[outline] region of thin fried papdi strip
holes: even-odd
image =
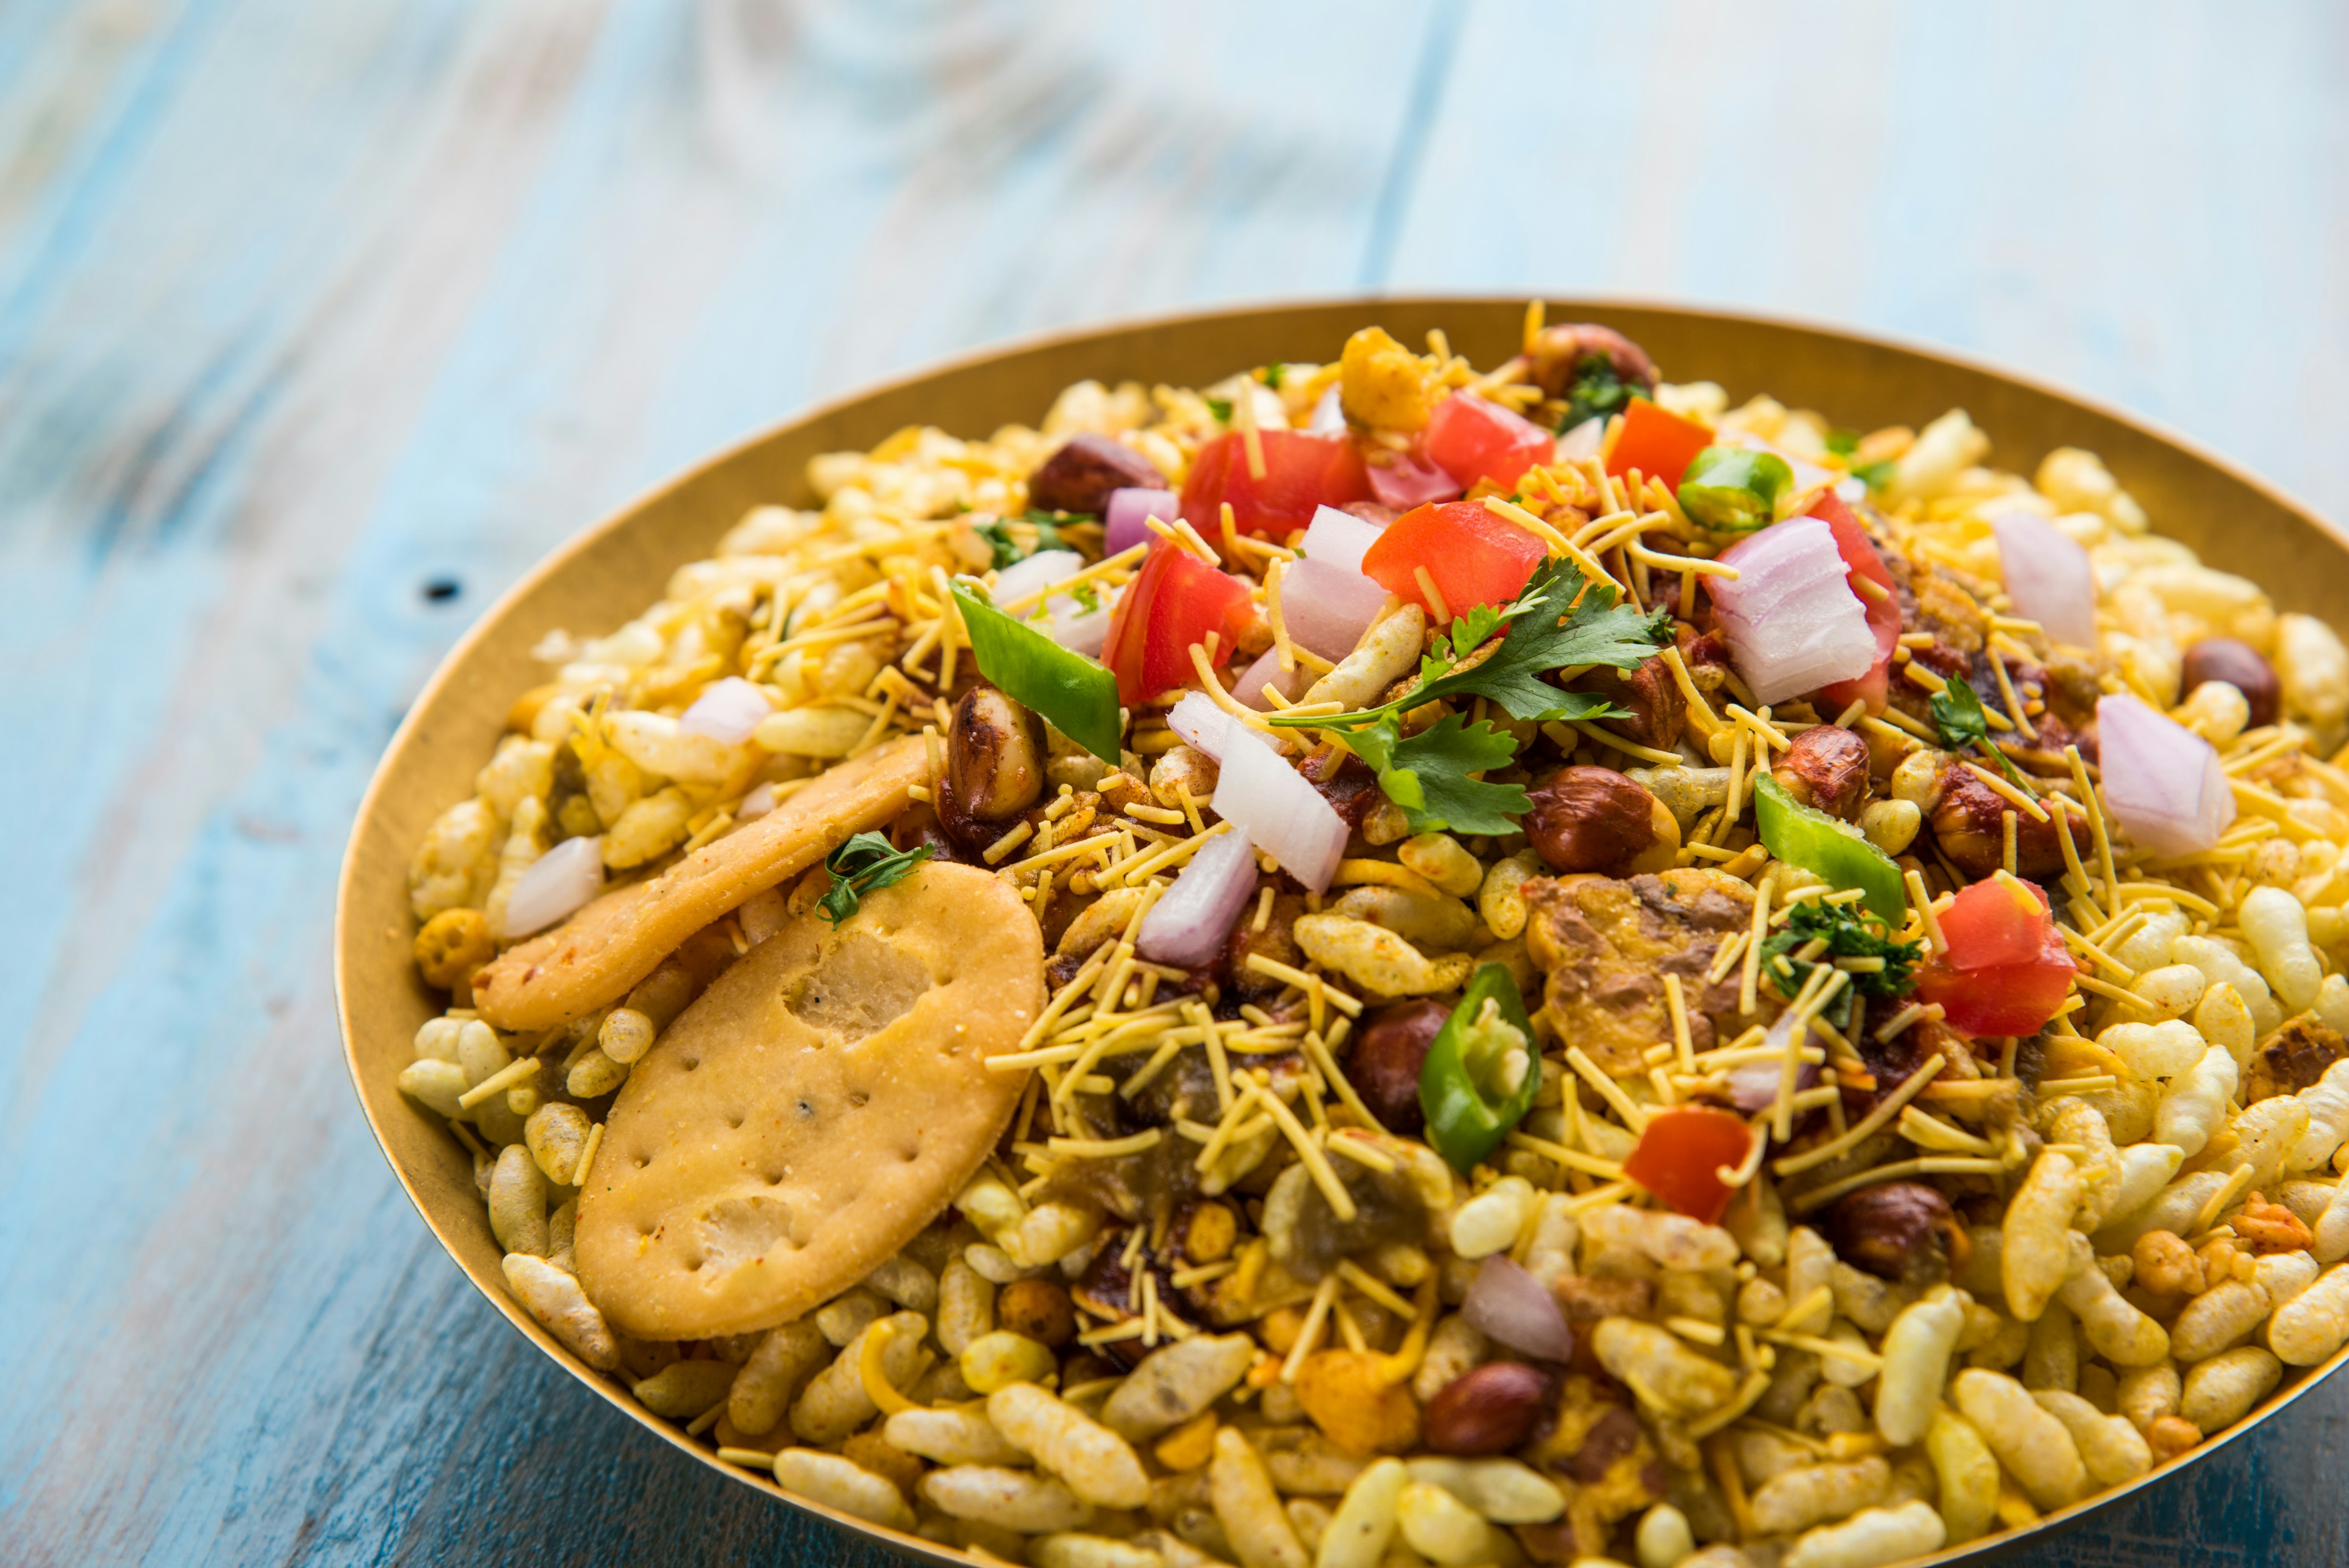
[[[507,1031],[541,1030],[567,1023],[621,998],[691,934],[759,892],[810,867],[855,833],[881,827],[905,810],[908,789],[927,777],[927,757],[920,737],[904,737],[833,768],[765,816],[693,852],[657,877],[603,895],[554,930],[512,948],[478,973],[474,999],[483,1019]]]
[[[814,910],[793,919],[729,970],[661,1035],[616,1100],[590,1182],[580,1196],[574,1251],[587,1296],[626,1334],[657,1341],[750,1332],[798,1316],[864,1276],[926,1225],[968,1181],[1010,1117],[1028,1075],[986,1071],[987,1057],[1014,1049],[1044,1004],[1043,954],[1036,926],[1010,885],[978,868],[930,862],[902,882],[866,896],[858,913],[834,929]]]

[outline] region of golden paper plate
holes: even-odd
[[[601,633],[641,611],[677,566],[710,555],[721,535],[755,504],[814,504],[805,465],[818,452],[866,449],[909,423],[978,438],[1009,422],[1039,422],[1061,388],[1083,378],[1198,386],[1270,360],[1328,361],[1351,331],[1374,322],[1407,343],[1439,327],[1473,363],[1495,365],[1517,351],[1525,312],[1522,299],[1413,297],[1265,306],[1168,317],[1036,339],[961,358],[818,407],[721,453],[576,535],[508,591],[450,651],[394,735],[360,808],[345,859],[337,906],[336,988],[347,1063],[364,1110],[392,1168],[432,1231],[499,1314],[593,1391],[689,1458],[925,1562],[961,1563],[960,1554],[792,1497],[770,1480],[726,1464],[574,1356],[511,1300],[467,1152],[394,1086],[419,1024],[440,1009],[413,970],[405,867],[437,813],[471,793],[473,774],[490,756],[512,699],[543,677],[529,650],[550,629]],[[2048,449],[2069,444],[2097,452],[2158,524],[2214,565],[2258,581],[2281,607],[2349,620],[2349,536],[2274,487],[2181,438],[2064,390],[1940,352],[1783,320],[1640,303],[1556,302],[1549,320],[1604,322],[1641,343],[1673,380],[1718,380],[1734,403],[1763,392],[1857,428],[1923,423],[1958,405],[1992,439],[1998,465],[2029,473]],[[2144,1477],[2016,1531],[1917,1562],[1983,1563],[2166,1477],[2269,1417],[2349,1359],[2347,1348],[2288,1385],[2233,1428]]]

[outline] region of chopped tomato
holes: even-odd
[[[1385,528],[1364,554],[1361,572],[1405,600],[1434,613],[1417,578],[1423,567],[1434,584],[1449,617],[1479,605],[1506,605],[1515,600],[1547,554],[1543,542],[1473,501],[1419,506]]]
[[[1634,468],[1676,490],[1690,462],[1713,441],[1713,432],[1706,426],[1669,412],[1646,399],[1634,397],[1628,403],[1619,430],[1606,454],[1605,470],[1619,478]]]
[[[1151,550],[1140,570],[1114,605],[1102,658],[1117,677],[1120,701],[1131,707],[1192,682],[1196,677],[1188,649],[1206,642],[1209,631],[1218,634],[1210,662],[1219,668],[1227,661],[1252,613],[1250,591],[1237,579],[1206,564],[1185,549],[1163,543]]]
[[[2053,931],[2046,893],[2033,883],[1996,877],[1962,888],[1936,918],[1949,946],[1946,961],[1959,968],[1975,968],[2033,961],[2054,936],[2062,952],[2060,939]]]
[[[1340,506],[1372,496],[1363,462],[1352,437],[1344,431],[1264,431],[1258,432],[1264,472],[1260,478],[1252,472],[1243,435],[1236,431],[1211,440],[1198,452],[1180,495],[1182,515],[1210,541],[1220,535],[1220,505],[1230,503],[1239,532],[1278,539],[1308,525],[1319,505]]]
[[[1847,570],[1847,580],[1864,607],[1869,628],[1876,639],[1876,658],[1868,674],[1821,688],[1822,706],[1838,712],[1856,700],[1865,700],[1868,712],[1880,713],[1886,705],[1890,664],[1901,628],[1900,610],[1889,573],[1856,514],[1830,490],[1813,504],[1808,514],[1828,522]],[[1881,588],[1880,596],[1863,590],[1858,584],[1863,577]]]
[[[1555,438],[1549,431],[1485,398],[1456,392],[1435,406],[1422,439],[1425,454],[1465,487],[1487,479],[1506,493],[1530,467],[1555,460]]]
[[[1942,1005],[1949,1026],[1976,1037],[2034,1033],[2054,1015],[2068,990],[2076,970],[2051,918],[2044,891],[2029,883],[1996,877],[1964,888],[1937,918],[1948,945],[1947,952],[1930,955],[1917,971],[1916,997],[1921,1002]]]
[[[1715,1174],[1721,1168],[1739,1168],[1750,1153],[1752,1132],[1745,1119],[1732,1112],[1708,1106],[1684,1106],[1652,1113],[1631,1154],[1622,1164],[1624,1174],[1662,1199],[1675,1210],[1709,1225],[1717,1221],[1736,1192]]]

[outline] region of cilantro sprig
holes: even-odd
[[[1838,1029],[1847,1028],[1853,995],[1894,997],[1904,994],[1913,986],[1913,967],[1922,958],[1922,943],[1896,941],[1882,933],[1883,928],[1850,906],[1826,906],[1814,902],[1795,906],[1783,928],[1764,940],[1763,963],[1788,997],[1797,993],[1818,964],[1837,958],[1878,958],[1884,961],[1879,970],[1850,972],[1848,982],[1830,1006],[1828,1022]],[[1815,939],[1823,939],[1826,945],[1816,960],[1803,960],[1793,955]]]
[[[1948,680],[1944,690],[1932,698],[1929,707],[1944,748],[1952,752],[1975,751],[1998,766],[2017,787],[2034,799],[2038,793],[2028,779],[1990,739],[1987,714],[1971,686],[1961,679]]]
[[[871,831],[856,834],[825,857],[824,866],[835,880],[819,902],[819,909],[830,923],[836,926],[857,913],[863,897],[903,879],[932,854],[932,846],[925,844],[908,851],[897,852],[885,836]]]
[[[1039,552],[1069,549],[1059,530],[1061,516],[1053,513],[1031,509],[1019,520],[1035,531],[1035,545],[1025,546],[1010,531],[1010,522],[999,517],[974,525],[973,532],[988,544],[993,555],[992,566],[999,570]]]
[[[1271,725],[1335,731],[1378,772],[1381,789],[1405,812],[1414,832],[1503,833],[1530,806],[1521,787],[1488,784],[1468,775],[1507,764],[1516,751],[1515,739],[1487,722],[1471,725],[1454,714],[1413,736],[1402,734],[1402,715],[1437,699],[1486,698],[1519,722],[1577,721],[1615,716],[1620,711],[1598,694],[1566,691],[1539,677],[1572,666],[1635,667],[1671,636],[1669,611],[1644,612],[1618,605],[1613,585],[1589,581],[1572,561],[1558,557],[1539,567],[1516,600],[1506,607],[1480,606],[1457,617],[1422,663],[1419,682],[1402,697],[1372,708],[1334,714],[1270,715]]]
[[[1622,379],[1607,356],[1595,353],[1585,356],[1566,389],[1564,412],[1555,428],[1561,435],[1595,418],[1621,412],[1640,388]]]

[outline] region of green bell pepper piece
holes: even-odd
[[[1465,1175],[1495,1148],[1530,1109],[1542,1074],[1531,1027],[1514,976],[1506,964],[1485,963],[1474,973],[1460,1002],[1431,1044],[1421,1075],[1420,1097],[1426,1122],[1425,1139],[1454,1168]]]
[[[1122,722],[1115,675],[1104,666],[1059,645],[1048,637],[988,604],[959,583],[950,585],[963,618],[980,673],[1015,701],[1034,711],[1092,754],[1113,765],[1119,762]]]
[[[1692,521],[1717,532],[1748,533],[1774,522],[1776,502],[1795,483],[1789,463],[1775,454],[1744,447],[1717,444],[1703,449],[1689,462],[1676,493],[1682,508]]]
[[[1766,771],[1756,778],[1754,793],[1755,819],[1760,838],[1775,857],[1819,876],[1837,889],[1862,888],[1865,907],[1893,928],[1903,924],[1908,908],[1901,869],[1854,828],[1825,812],[1800,804]]]

